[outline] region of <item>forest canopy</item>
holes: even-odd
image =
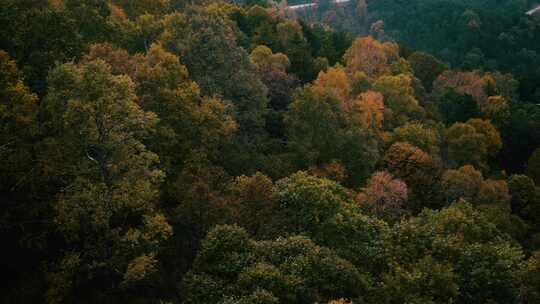
[[[290,8],[299,1],[148,0],[0,0],[0,236],[4,239],[1,303],[83,303],[290,304],[469,303],[531,304],[540,302],[540,14],[524,14],[536,4],[529,1],[479,0],[388,0],[318,1],[307,9]]]

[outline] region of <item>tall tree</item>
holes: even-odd
[[[352,72],[361,71],[371,78],[375,78],[390,72],[390,64],[399,58],[397,44],[390,42],[386,42],[382,43],[369,36],[355,39],[351,47],[347,51],[344,56],[344,58],[347,68]]]
[[[16,62],[10,58],[8,54],[4,51],[0,50],[0,144],[0,154],[3,160],[0,165],[0,189],[7,190],[12,187],[19,185],[25,178],[31,168],[32,156],[31,141],[38,131],[36,118],[38,102],[37,96],[31,93],[29,89],[23,82],[22,74],[17,67]]]
[[[49,302],[54,303],[73,300],[75,296],[80,299],[83,287],[90,283],[94,288],[83,292],[87,301],[107,296],[129,294],[132,287],[142,285],[158,268],[157,256],[161,243],[171,235],[172,231],[164,216],[160,214],[157,205],[158,187],[164,175],[157,167],[159,160],[157,155],[147,150],[141,141],[153,131],[157,120],[155,113],[142,111],[137,104],[134,85],[128,76],[113,76],[108,65],[99,60],[78,65],[68,64],[57,67],[49,77],[49,93],[42,105],[45,116],[49,118],[49,134],[56,145],[67,145],[70,149],[57,149],[65,160],[62,179],[67,182],[61,191],[55,204],[55,224],[70,249],[61,251],[62,258],[52,268],[50,274],[50,286],[47,296]]]
[[[407,184],[409,192],[409,200],[406,209],[414,213],[420,212],[424,207],[436,207],[441,204],[438,198],[439,194],[439,188],[440,164],[428,154],[420,149],[408,143],[399,142],[394,144],[388,149],[381,162],[383,167],[390,173],[396,177],[403,180]]]
[[[529,159],[527,163],[527,173],[530,177],[534,179],[535,183],[540,186],[540,148],[537,148],[532,154]]]
[[[267,110],[267,89],[262,83],[249,59],[247,52],[241,48],[237,44],[233,23],[224,12],[207,8],[195,8],[183,14],[177,13],[168,16],[165,20],[165,30],[160,39],[166,49],[178,55],[189,70],[190,75],[199,85],[203,94],[211,96],[219,96],[232,101],[236,108],[236,114],[241,130],[253,130],[264,126],[264,116]]]
[[[411,79],[409,75],[402,74],[395,76],[383,76],[377,79],[373,84],[372,89],[383,94],[384,98],[387,119],[385,121],[390,128],[398,127],[404,124],[408,121],[422,118],[424,114],[424,110],[420,105],[414,94],[414,90],[411,85]]]
[[[426,90],[431,91],[433,86],[433,81],[443,72],[447,69],[447,66],[435,57],[433,55],[422,52],[415,52],[407,58],[410,63],[413,70],[415,76],[419,78]]]

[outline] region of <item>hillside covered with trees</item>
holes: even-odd
[[[0,0],[0,233],[3,243],[1,303],[18,303],[355,304],[445,303],[540,304],[540,15],[524,15],[534,2],[505,0],[359,0],[336,5],[324,0],[312,11],[290,11],[287,2],[192,0]]]

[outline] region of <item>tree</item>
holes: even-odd
[[[489,156],[496,156],[500,150],[502,146],[502,142],[499,131],[497,129],[489,120],[485,120],[474,118],[476,119],[471,119],[467,121],[467,124],[473,126],[476,132],[483,135],[486,139],[487,148]]]
[[[28,86],[41,97],[45,94],[47,74],[56,62],[64,62],[72,58],[77,58],[84,52],[84,40],[79,31],[77,21],[70,17],[68,12],[51,8],[48,1],[27,1],[7,0],[2,3],[3,11],[0,17],[0,34],[2,38],[0,42],[0,48],[9,53],[17,62],[25,77]]]
[[[434,156],[437,156],[440,150],[440,137],[434,129],[426,126],[420,123],[408,123],[393,130],[392,142],[407,142],[429,153]]]
[[[174,172],[180,169],[187,160],[194,158],[206,158],[210,161],[216,161],[221,157],[219,149],[230,143],[237,128],[237,124],[230,115],[230,110],[227,104],[220,100],[208,98],[201,98],[198,85],[191,80],[186,67],[181,64],[177,56],[164,50],[160,45],[153,44],[145,55],[136,57],[134,61],[138,62],[134,75],[137,85],[137,93],[142,107],[157,114],[160,120],[157,125],[157,136],[150,144],[151,148],[160,155],[168,174],[174,176]]]
[[[357,119],[360,127],[365,130],[371,130],[377,133],[382,132],[383,128],[385,108],[383,95],[377,92],[372,91],[368,91],[360,94],[353,102],[352,111],[353,119]]]
[[[313,89],[317,92],[321,92],[322,94],[326,94],[340,101],[343,109],[350,109],[350,104],[349,100],[351,92],[351,85],[348,77],[343,68],[336,66],[337,67],[332,67],[325,71],[321,71],[316,79],[313,83]]]
[[[229,187],[232,196],[231,200],[237,211],[237,217],[236,219],[237,225],[244,227],[251,235],[259,239],[261,238],[275,235],[271,228],[267,223],[275,218],[278,206],[279,198],[279,194],[271,179],[261,173],[257,173],[251,176],[243,176],[237,177]]]
[[[488,96],[488,89],[490,85],[493,85],[494,79],[488,75],[482,75],[480,72],[476,71],[469,72],[453,71],[448,70],[439,75],[433,84],[433,92],[436,96],[440,96],[448,91],[448,89],[454,89],[459,93],[469,95],[475,100],[478,106],[482,105],[486,100]]]
[[[40,179],[41,172],[36,163],[36,155],[39,150],[36,144],[39,138],[39,126],[37,114],[39,105],[37,96],[31,93],[29,88],[24,84],[22,74],[15,63],[6,52],[0,50],[0,160],[0,199],[2,203],[2,209],[0,213],[0,235],[5,244],[4,259],[1,266],[4,270],[1,276],[9,282],[6,288],[10,290],[0,297],[0,301],[33,301],[41,291],[37,286],[43,282],[43,272],[36,272],[36,267],[43,262],[43,246],[46,242],[49,230],[47,220],[50,208],[38,198],[50,198],[47,189],[51,186]]]
[[[28,87],[23,83],[22,74],[18,69],[15,61],[13,61],[5,51],[0,50],[0,143],[0,154],[3,160],[0,164],[0,189],[7,190],[10,188],[20,186],[26,178],[25,178],[32,170],[32,147],[31,143],[38,131],[36,118],[38,103],[37,96],[31,93]]]
[[[531,256],[524,264],[520,270],[518,280],[521,285],[520,292],[520,301],[527,304],[536,302],[540,300],[540,278],[538,274],[540,273],[540,252],[536,250]]]
[[[475,117],[479,117],[480,111],[478,105],[471,95],[465,94],[457,92],[454,88],[450,88],[439,98],[438,105],[439,111],[441,112],[443,120],[448,124],[452,124],[458,122],[464,122]]]
[[[290,66],[290,62],[287,56],[282,53],[273,53],[271,49],[263,45],[259,45],[250,53],[250,60],[256,67],[263,83],[268,89],[268,95],[271,107],[266,118],[266,129],[270,135],[280,138],[284,138],[283,113],[287,108],[291,101],[294,89],[298,82],[297,77],[286,72]]]
[[[371,84],[367,76],[364,72],[356,72],[352,74],[351,79],[351,93],[353,97],[358,95],[367,91],[371,88]]]
[[[296,234],[307,233],[314,233],[322,223],[328,220],[335,215],[341,206],[347,199],[347,194],[344,188],[332,181],[318,178],[309,175],[304,172],[299,172],[287,178],[279,180],[276,184],[277,189],[280,194],[281,205],[280,212],[282,219],[286,224],[281,224],[281,230],[288,231]]]
[[[164,216],[159,213],[157,206],[158,188],[164,173],[156,168],[159,161],[157,155],[147,150],[142,141],[153,129],[157,121],[155,114],[141,110],[135,102],[134,83],[126,76],[112,76],[110,66],[99,60],[80,65],[68,64],[57,67],[49,77],[49,93],[42,106],[50,117],[57,133],[51,133],[58,141],[71,147],[59,153],[68,153],[64,178],[70,179],[54,205],[55,215],[55,224],[70,248],[53,268],[50,275],[49,302],[55,302],[70,299],[74,296],[73,290],[80,290],[80,284],[103,282],[102,286],[88,293],[90,297],[111,291],[124,292],[147,281],[158,268],[157,254],[161,243],[171,236],[172,230]]]
[[[510,118],[511,112],[510,114],[510,109],[509,105],[507,101],[504,97],[499,95],[500,96],[490,96],[482,107],[482,111],[485,117],[491,121],[500,129],[508,125]]]
[[[425,207],[435,207],[439,204],[437,199],[438,193],[438,183],[440,172],[440,165],[426,153],[420,149],[407,143],[398,142],[392,145],[387,151],[381,161],[381,166],[394,176],[404,181],[408,187],[409,193],[409,202],[406,209],[414,213],[421,211]]]
[[[286,71],[290,66],[290,62],[287,56],[283,53],[279,53],[273,54],[272,50],[266,46],[262,45],[255,47],[249,56],[250,57],[250,61],[260,69],[265,70],[274,67],[283,71]]]
[[[83,62],[90,62],[95,60],[100,59],[107,63],[111,68],[111,72],[115,75],[119,75],[124,74],[133,77],[135,73],[136,67],[136,61],[134,57],[129,54],[125,49],[118,48],[113,45],[109,43],[99,43],[90,45],[88,53],[83,58]]]
[[[278,49],[287,55],[291,62],[291,67],[290,71],[298,77],[303,82],[312,81],[317,75],[319,71],[313,57],[307,40],[304,36],[304,30],[302,25],[296,20],[278,20],[278,22],[275,26],[275,38],[277,42]]]
[[[228,304],[275,304],[279,303],[279,299],[272,294],[272,293],[267,291],[263,289],[257,289],[249,295],[235,298],[236,297],[229,298],[221,303]]]
[[[295,157],[300,168],[304,168],[312,166],[323,166],[335,160],[339,160],[347,170],[349,177],[349,182],[357,184],[367,177],[378,157],[377,141],[375,134],[372,129],[364,129],[362,121],[357,109],[352,112],[345,111],[340,101],[321,91],[308,86],[297,92],[296,98],[285,115],[285,124],[289,140],[288,144]]]
[[[463,199],[470,202],[474,201],[484,180],[482,173],[470,165],[466,165],[456,170],[451,169],[444,172],[442,176],[442,189],[446,197],[448,203],[454,202]]]
[[[411,75],[411,77],[413,73],[412,68],[409,62],[405,59],[401,57],[400,58],[393,62],[390,66],[390,71],[392,75],[398,75],[402,74]]]
[[[245,50],[237,45],[233,24],[222,12],[208,8],[193,8],[184,14],[176,13],[167,16],[164,21],[165,29],[161,36],[160,40],[165,48],[179,56],[188,69],[192,78],[200,86],[202,94],[212,96],[216,95],[232,101],[235,106],[236,117],[242,131],[257,129],[263,127],[267,104],[267,91],[257,74],[255,68],[251,63]]]
[[[162,15],[168,11],[170,4],[171,0],[157,0],[159,1],[151,0],[135,0],[131,1],[121,0],[116,0],[115,2],[122,7],[125,12],[129,17],[134,19],[141,15],[148,13],[154,15]]]
[[[501,139],[499,133],[493,125],[488,120],[472,119],[464,123],[456,123],[447,130],[446,138],[448,146],[448,155],[451,160],[460,165],[470,164],[482,169],[487,169],[487,162],[488,156],[496,156],[502,145]]]
[[[66,15],[74,25],[73,31],[74,30],[80,35],[85,43],[95,43],[109,38],[110,33],[115,31],[106,20],[110,17],[117,7],[114,6],[112,2],[105,1],[85,0],[63,0],[57,9],[51,9]]]
[[[373,79],[383,75],[389,73],[390,64],[394,61],[398,59],[398,48],[397,44],[390,42],[381,43],[369,36],[355,39],[351,47],[349,48],[344,56],[345,63],[350,72],[355,72],[360,71],[366,73],[367,76]]]
[[[423,116],[424,110],[419,104],[414,95],[414,91],[411,85],[411,78],[404,74],[396,76],[383,76],[377,79],[373,84],[372,90],[379,92],[384,96],[385,107],[387,110],[387,122],[391,129],[400,126],[413,119],[419,119]]]
[[[517,215],[512,214],[511,198],[508,185],[505,180],[495,180],[487,179],[481,186],[474,202],[478,209],[485,213],[486,217],[497,226],[500,230],[508,233],[514,238],[518,240],[523,240],[528,228],[526,222]]]
[[[133,19],[128,19],[120,8],[119,14],[114,14],[107,19],[108,26],[113,29],[110,34],[110,40],[115,42],[115,44],[124,48],[133,53],[138,52],[147,52],[151,44],[157,42],[159,37],[164,30],[163,17],[147,13],[140,15]]]
[[[191,272],[185,276],[182,283],[186,303],[260,303],[293,302],[307,303],[315,301],[327,301],[336,296],[358,296],[369,287],[369,275],[357,269],[349,262],[341,258],[331,250],[317,245],[307,237],[295,236],[269,241],[253,241],[243,229],[236,226],[216,226],[203,241]]]
[[[494,180],[490,179],[484,180],[482,173],[470,165],[466,165],[456,170],[448,170],[443,174],[441,183],[443,192],[448,203],[456,202],[462,199],[472,203],[477,209],[482,211],[487,218],[498,227],[501,231],[505,231],[517,239],[522,239],[527,228],[525,222],[520,218],[512,213],[511,198],[507,182],[503,180]]]
[[[280,196],[280,206],[277,213],[278,217],[274,220],[278,235],[292,233],[308,235],[318,244],[332,248],[342,257],[347,259],[357,266],[367,270],[377,272],[382,263],[381,258],[382,245],[381,240],[385,235],[387,227],[384,223],[363,214],[359,206],[353,203],[347,190],[335,182],[311,176],[303,172],[299,172],[277,182],[276,187]]]
[[[457,302],[471,302],[518,303],[518,291],[514,279],[524,254],[507,235],[496,228],[483,214],[464,201],[461,201],[441,210],[425,210],[418,216],[396,226],[387,246],[391,270],[400,273],[407,271],[417,275],[412,278],[406,274],[397,277],[411,278],[397,281],[393,278],[392,283],[397,284],[396,292],[416,286],[409,283],[411,279],[416,278],[421,282],[425,282],[421,270],[430,265],[428,284],[424,288],[411,290],[426,296],[432,296],[436,298],[452,299]],[[424,264],[423,268],[416,263]]]
[[[284,120],[288,136],[288,143],[292,151],[294,151],[301,166],[306,166],[328,162],[337,156],[338,150],[341,145],[340,127],[343,123],[344,118],[340,111],[341,106],[338,100],[328,95],[318,93],[310,87],[306,87],[298,91],[294,99],[285,115]]]
[[[387,273],[383,274],[380,289],[376,291],[378,300],[387,303],[396,303],[400,302],[407,303],[439,303],[452,302],[459,294],[458,276],[451,264],[445,261],[439,262],[429,254],[410,265],[396,266]]]
[[[508,185],[512,199],[511,201],[512,211],[530,223],[533,229],[538,230],[540,227],[539,215],[540,211],[540,188],[535,185],[532,179],[525,175],[512,175],[508,181]]]
[[[421,52],[415,52],[407,58],[410,63],[415,76],[421,80],[423,85],[427,91],[432,91],[433,83],[438,76],[448,68],[445,64],[432,55],[427,53]]]
[[[180,62],[177,56],[164,50],[159,44],[152,44],[147,53],[131,56],[124,50],[116,48],[109,44],[97,44],[91,46],[90,53],[85,57],[85,61],[91,61],[98,58],[107,62],[111,67],[113,73],[130,75],[135,82],[139,105],[145,110],[152,111],[158,115],[159,121],[156,126],[156,135],[153,139],[146,142],[153,151],[157,153],[166,172],[168,182],[174,181],[178,173],[186,162],[195,157],[212,161],[217,161],[222,155],[217,150],[230,143],[237,127],[236,123],[231,116],[229,105],[221,100],[201,97],[198,85],[190,79],[187,69]]]
[[[364,187],[365,198],[365,202],[373,214],[377,217],[385,220],[389,222],[397,222],[402,216],[407,214],[407,210],[405,208],[408,196],[407,185],[402,181],[398,179],[394,179],[392,175],[384,171],[377,171],[368,179],[365,189]]]
[[[530,177],[534,179],[535,183],[540,186],[540,148],[537,148],[532,154],[529,159],[527,163],[527,173]]]

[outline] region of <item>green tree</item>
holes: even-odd
[[[275,224],[282,234],[294,233],[299,234],[306,234],[319,244],[333,249],[339,254],[363,269],[370,269],[376,272],[381,263],[382,239],[386,232],[387,227],[383,222],[371,218],[363,214],[358,206],[351,203],[351,199],[346,189],[333,181],[317,178],[301,171],[287,178],[279,180],[276,184],[277,190],[280,194],[280,206]]]
[[[255,68],[250,62],[247,52],[238,46],[232,21],[221,12],[207,8],[195,8],[185,14],[176,13],[169,15],[165,18],[165,29],[160,39],[166,49],[178,55],[189,70],[191,76],[199,85],[203,94],[212,96],[216,95],[232,101],[236,108],[236,114],[241,130],[252,132],[264,125],[264,116],[267,110],[267,90],[258,77]]]
[[[407,58],[410,63],[415,76],[421,80],[423,85],[427,89],[425,90],[431,91],[433,86],[433,81],[443,72],[448,68],[445,64],[432,55],[427,53],[421,52],[415,52]]]
[[[2,13],[0,17],[0,48],[9,53],[17,62],[25,77],[28,86],[40,96],[45,95],[47,74],[56,62],[65,62],[73,58],[78,58],[84,52],[84,40],[78,29],[77,20],[73,19],[66,11],[52,8],[47,0],[27,1],[7,0],[2,3]]]
[[[154,15],[162,15],[168,11],[170,6],[170,0],[129,0],[131,1],[123,0],[115,0],[116,3],[121,6],[127,15],[131,18],[135,18],[146,13]]]
[[[540,148],[534,150],[527,163],[527,174],[534,180],[537,185],[540,185]]]
[[[157,255],[161,243],[171,236],[172,230],[164,216],[159,213],[157,206],[158,188],[164,173],[156,168],[159,161],[157,155],[147,150],[141,141],[152,132],[157,121],[155,114],[141,110],[135,102],[134,83],[126,76],[113,76],[109,66],[100,60],[79,65],[67,64],[57,67],[49,77],[49,93],[42,106],[50,118],[56,132],[51,134],[61,144],[69,145],[70,149],[60,149],[59,153],[67,153],[63,179],[68,179],[65,188],[58,196],[58,200],[54,205],[56,227],[71,248],[61,253],[63,257],[52,267],[50,275],[50,286],[47,296],[49,302],[54,303],[72,299],[75,290],[81,290],[81,284],[107,282],[97,289],[87,291],[89,299],[114,291],[123,292],[148,280],[158,267]]]
[[[267,223],[275,218],[279,204],[279,194],[271,179],[261,173],[257,173],[251,176],[243,176],[237,177],[229,187],[232,203],[238,211],[236,221],[238,225],[243,227],[254,237],[259,238],[271,236],[275,235],[271,226]]]
[[[298,91],[285,116],[285,123],[288,134],[289,145],[292,151],[295,151],[299,162],[304,166],[327,162],[331,160],[337,153],[336,151],[340,145],[339,127],[344,118],[340,115],[340,105],[338,100],[326,95],[322,95],[317,93],[308,86]]]
[[[440,137],[436,130],[425,125],[420,123],[416,123],[408,123],[405,125],[394,129],[392,139],[393,142],[406,142],[411,144],[429,153],[434,156],[438,155],[440,148]]]
[[[312,166],[322,166],[330,163],[334,160],[340,160],[350,177],[349,182],[357,184],[366,178],[378,157],[377,142],[374,131],[366,128],[360,116],[353,112],[348,112],[342,103],[335,98],[310,86],[307,86],[297,92],[296,97],[285,114],[284,120],[288,137],[288,144],[295,157],[297,165],[302,169]]]
[[[0,189],[7,190],[13,187],[21,184],[32,169],[32,141],[35,137],[38,131],[36,118],[38,103],[37,96],[31,93],[29,89],[23,82],[22,74],[18,69],[15,61],[11,59],[5,51],[0,50],[0,153],[3,160],[0,164]]]
[[[407,75],[402,74],[395,76],[383,76],[379,78],[373,83],[372,90],[379,92],[384,95],[385,108],[387,112],[388,119],[386,119],[386,123],[392,128],[398,127],[406,123],[407,121],[422,118],[424,111],[415,97],[413,88],[411,86],[411,78]]]
[[[39,199],[50,197],[47,189],[49,185],[40,180],[40,170],[36,163],[36,153],[40,150],[35,145],[39,138],[39,132],[37,116],[38,99],[23,82],[23,77],[16,64],[4,51],[0,50],[0,199],[2,203],[0,214],[0,235],[5,244],[4,258],[1,266],[4,270],[1,277],[9,282],[6,286],[6,292],[0,297],[0,301],[11,302],[30,302],[36,299],[42,291],[38,287],[43,281],[43,272],[35,271],[39,264],[43,263],[43,250],[47,243],[49,207]]]
[[[488,120],[472,119],[464,123],[456,123],[447,130],[446,139],[449,159],[458,165],[471,164],[481,169],[486,170],[488,166],[487,162],[490,156],[493,157],[497,155],[502,146],[502,142],[498,131]]]
[[[316,301],[327,301],[335,297],[359,296],[369,288],[369,275],[357,269],[349,262],[341,258],[328,248],[318,246],[307,237],[299,236],[278,239],[274,241],[252,241],[244,230],[236,226],[216,226],[202,242],[201,249],[195,261],[193,270],[184,278],[182,284],[184,288],[186,303],[224,303],[260,303],[276,303],[276,297],[280,303],[310,303]]]
[[[451,169],[444,172],[441,179],[443,193],[445,194],[447,202],[450,203],[454,202],[460,199],[460,198],[469,201],[474,201],[484,180],[482,173],[470,165],[466,165],[456,170]]]
[[[523,253],[507,235],[499,230],[489,221],[485,217],[482,212],[476,210],[468,203],[461,201],[439,211],[431,210],[425,210],[417,217],[401,223],[392,232],[391,241],[387,246],[391,268],[399,271],[413,269],[411,274],[421,279],[420,274],[415,274],[426,267],[420,267],[410,268],[419,263],[425,263],[427,259],[433,259],[435,272],[428,272],[434,279],[428,280],[431,284],[416,292],[423,296],[427,295],[427,300],[444,299],[459,302],[467,302],[518,303],[519,291],[516,287],[514,279],[518,271],[523,258]],[[406,279],[402,281],[392,281],[398,284],[397,288],[408,290],[410,281]]]
[[[531,256],[524,264],[519,274],[518,281],[521,285],[520,292],[520,299],[521,303],[526,303],[526,304],[538,302],[540,299],[540,252],[536,250]]]
[[[452,264],[445,262],[439,262],[429,254],[410,265],[396,265],[387,273],[383,274],[380,289],[376,291],[379,302],[386,303],[446,303],[454,301],[459,294],[458,276],[456,274]]]
[[[464,122],[472,118],[479,116],[480,112],[477,104],[475,100],[470,95],[464,94],[458,92],[454,89],[448,89],[446,93],[439,99],[438,106],[439,110],[442,115],[443,120],[448,124],[452,124],[458,122]]]
[[[157,136],[151,141],[150,146],[159,156],[167,169],[167,173],[174,176],[175,171],[179,170],[186,161],[194,158],[207,159],[211,161],[216,161],[221,157],[219,149],[230,143],[237,127],[236,123],[232,118],[227,104],[220,100],[208,98],[201,98],[198,86],[190,78],[186,67],[181,64],[177,56],[164,50],[161,46],[154,43],[146,54],[134,58],[137,63],[134,76],[137,86],[137,94],[143,109],[156,113],[160,119],[157,125]]]

